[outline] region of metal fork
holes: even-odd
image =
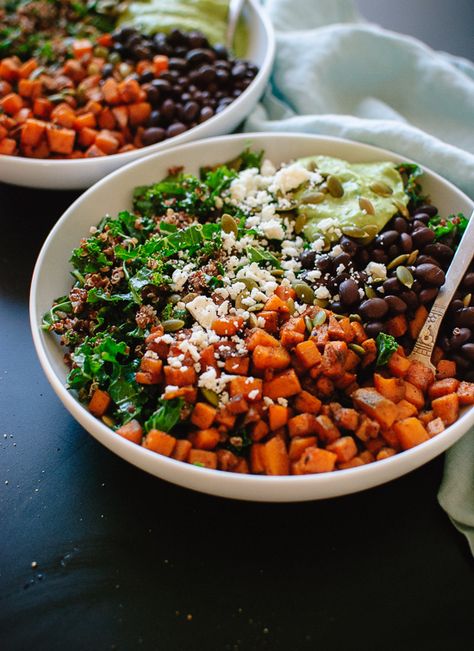
[[[431,361],[432,352],[436,342],[439,329],[446,312],[458,286],[471,263],[474,253],[474,212],[473,212],[447,272],[445,281],[438,294],[424,325],[421,330],[411,353],[409,359],[419,361],[432,370],[436,370]]]

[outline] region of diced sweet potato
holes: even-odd
[[[335,316],[331,314],[328,320],[328,334],[330,339],[340,341],[345,341],[345,332],[343,328],[335,317]]]
[[[341,407],[334,412],[334,420],[337,426],[343,429],[354,431],[358,428],[359,420],[359,415],[356,410],[349,408],[345,408]]]
[[[278,312],[274,311],[263,310],[256,315],[259,319],[263,319],[264,325],[265,330],[269,333],[274,333],[278,331]]]
[[[265,472],[264,457],[264,445],[259,443],[253,443],[250,448],[250,469],[253,474],[262,474]]]
[[[277,347],[262,346],[258,345],[254,350],[252,356],[253,363],[256,369],[264,370],[269,368],[278,370],[286,368],[289,366],[291,359],[287,350],[281,346]]]
[[[289,313],[289,308],[287,303],[280,298],[275,294],[266,302],[264,307],[265,311],[275,311],[279,313]]]
[[[277,339],[263,330],[264,329],[256,328],[251,331],[250,335],[246,339],[246,345],[247,349],[251,352],[259,345],[264,346],[279,347],[280,343]]]
[[[407,333],[408,329],[408,323],[405,314],[400,314],[393,317],[386,322],[384,327],[386,332],[396,338],[401,337]]]
[[[457,372],[456,364],[454,361],[443,359],[441,359],[436,366],[437,372],[436,376],[437,380],[442,380],[442,379],[455,377]]]
[[[220,336],[232,336],[236,335],[238,331],[242,328],[244,322],[242,317],[233,316],[235,317],[225,317],[215,320],[212,324],[212,329]]]
[[[362,464],[367,464],[371,463],[375,461],[374,455],[371,451],[367,450],[358,455],[358,458],[364,463]]]
[[[445,428],[444,422],[441,418],[437,417],[428,423],[426,427],[428,434],[431,438],[441,433]]]
[[[264,444],[263,455],[266,475],[285,475],[289,474],[289,456],[284,442],[280,437],[276,436]]]
[[[162,360],[149,356],[151,354],[149,353],[142,358],[140,364],[140,371],[149,375],[149,382],[146,382],[146,384],[157,384],[161,382],[163,378],[163,372],[162,374],[163,364]]]
[[[305,368],[310,368],[321,362],[322,358],[321,354],[318,348],[313,340],[308,340],[297,344],[295,350],[297,357],[301,363]]]
[[[307,474],[329,472],[334,470],[337,459],[337,455],[333,452],[315,447],[308,447],[304,452],[299,461],[295,465],[298,474]]]
[[[329,341],[325,346],[322,361],[322,372],[327,376],[332,378],[340,376],[344,374],[344,368],[348,351],[347,344],[343,341]]]
[[[282,328],[280,332],[280,340],[282,345],[286,348],[292,348],[303,342],[305,338],[305,335],[295,330],[287,328]]]
[[[203,402],[197,402],[193,410],[191,417],[191,422],[199,428],[202,429],[206,429],[210,427],[214,421],[217,411],[215,408],[208,404]]]
[[[417,309],[413,318],[409,323],[409,332],[412,339],[416,340],[428,316],[428,312],[424,305],[420,305]]]
[[[351,469],[352,468],[358,467],[364,465],[364,461],[358,456],[356,456],[349,461],[345,463],[338,463],[337,466],[339,470]]]
[[[418,415],[419,420],[423,423],[423,425],[427,426],[427,424],[435,418],[435,416],[433,410],[423,410],[425,411],[421,411]]]
[[[321,414],[316,416],[314,422],[314,429],[320,440],[327,444],[333,442],[341,436],[340,432],[331,419],[326,415]]]
[[[411,383],[406,381],[405,384],[405,399],[409,402],[413,404],[418,410],[422,409],[425,403],[425,399],[422,391],[417,387]]]
[[[255,422],[250,426],[250,435],[253,441],[257,442],[261,440],[266,437],[270,430],[269,426],[264,420],[259,420]]]
[[[235,356],[227,358],[224,362],[224,369],[227,373],[239,375],[247,375],[249,368],[250,361],[248,356]]]
[[[455,393],[442,396],[433,400],[431,405],[435,416],[441,418],[445,425],[450,425],[456,421],[459,415],[459,400],[458,395]]]
[[[226,407],[222,407],[217,411],[214,425],[219,425],[224,429],[230,430],[234,427],[236,420],[236,415],[230,412]]]
[[[287,398],[293,395],[295,395],[301,392],[301,386],[298,377],[293,369],[289,369],[278,374],[271,380],[263,383],[263,395],[273,399],[276,399],[280,397]]]
[[[195,449],[191,449],[188,454],[188,463],[194,465],[211,469],[217,469],[217,456],[215,452],[208,451],[204,450]]]
[[[387,365],[389,370],[390,374],[396,377],[403,378],[407,373],[411,365],[411,361],[407,358],[401,355],[397,352],[394,352],[390,357]]]
[[[344,463],[349,461],[357,455],[357,447],[355,442],[352,436],[344,436],[331,443],[327,445],[326,450],[335,453],[337,457],[337,461]]]
[[[170,456],[174,449],[176,442],[176,438],[165,432],[156,429],[152,429],[147,434],[143,442],[143,447],[165,456]]]
[[[217,462],[219,470],[228,471],[232,472],[239,463],[239,457],[229,450],[221,449],[216,452],[217,456]]]
[[[288,430],[290,437],[299,437],[304,436],[311,435],[316,433],[316,418],[313,414],[305,413],[296,415],[288,420]]]
[[[186,439],[177,439],[174,449],[171,455],[175,459],[181,461],[187,461],[189,453],[192,447],[191,442]]]
[[[243,397],[237,396],[230,399],[226,406],[227,410],[234,414],[240,414],[248,412],[249,406],[247,401]]]
[[[289,415],[289,408],[282,405],[276,404],[271,404],[268,409],[268,417],[270,429],[272,432],[286,425],[288,421]]]
[[[444,378],[444,379],[435,381],[429,388],[428,394],[431,399],[434,399],[450,393],[455,393],[459,387],[460,383],[456,378]]]
[[[325,376],[320,376],[316,382],[317,392],[321,397],[326,398],[330,397],[334,393],[335,387],[334,382],[329,378]]]
[[[74,130],[67,128],[56,128],[52,125],[50,125],[46,132],[49,146],[51,152],[63,154],[69,154],[73,151],[76,134]]]
[[[96,389],[93,394],[91,399],[88,405],[89,410],[94,416],[99,417],[103,416],[107,411],[111,403],[111,399],[109,394],[107,392],[100,389]]]
[[[281,285],[275,289],[275,295],[276,295],[284,301],[287,301],[289,298],[294,299],[296,298],[296,292],[291,286]]]
[[[350,324],[352,330],[355,343],[359,344],[359,345],[363,343],[367,338],[366,333],[362,324],[356,321],[352,321]]]
[[[193,366],[184,366],[176,368],[167,365],[163,367],[166,384],[180,387],[187,385],[194,385],[196,382],[196,372]]]
[[[240,396],[251,401],[261,400],[262,396],[262,380],[258,378],[248,377],[243,376],[234,378],[230,381],[230,397]]]
[[[405,382],[399,378],[386,378],[375,372],[373,377],[375,388],[386,398],[396,403],[403,399],[405,395]]]
[[[371,418],[375,419],[383,428],[389,428],[393,423],[397,415],[397,408],[395,403],[381,395],[376,389],[368,387],[369,388],[359,388],[350,395],[355,404]]]
[[[305,412],[310,413],[315,415],[319,413],[321,406],[321,400],[307,391],[301,391],[295,398],[294,405],[295,409],[299,412]]]
[[[143,430],[141,424],[136,420],[132,420],[118,428],[116,431],[117,434],[136,444],[140,444],[142,439],[143,434]]]
[[[397,422],[393,425],[393,429],[403,450],[409,449],[429,440],[429,436],[425,428],[419,419],[414,417],[411,417]]]
[[[426,393],[429,387],[434,381],[434,375],[432,370],[420,362],[415,360],[411,364],[405,376],[405,380],[417,387],[424,393]]]
[[[376,456],[376,460],[379,461],[390,457],[395,455],[396,454],[396,450],[390,447],[382,447]]]
[[[315,436],[308,436],[306,437],[296,437],[291,439],[290,444],[289,451],[289,455],[290,461],[295,461],[299,460],[303,453],[305,449],[309,447],[316,446],[317,441]]]
[[[38,145],[44,134],[46,130],[46,123],[42,121],[36,119],[30,118],[25,121],[21,129],[21,141],[22,145],[28,145],[34,147]]]
[[[193,432],[189,435],[189,439],[191,442],[194,448],[207,450],[211,450],[215,448],[219,442],[220,438],[220,432],[215,428],[206,428],[208,429],[203,429]]]
[[[460,405],[469,405],[474,404],[474,383],[462,381],[457,389],[457,393]]]
[[[362,346],[365,350],[365,354],[361,361],[361,366],[364,368],[374,362],[377,356],[378,352],[377,346],[375,341],[372,337],[362,342]]]
[[[417,415],[418,411],[416,407],[410,402],[404,399],[397,403],[397,413],[396,420],[402,420],[409,417]]]

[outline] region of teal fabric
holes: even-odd
[[[432,50],[413,38],[385,30],[359,17],[351,0],[267,0],[266,5],[276,31],[277,41],[276,58],[270,86],[261,103],[245,123],[245,131],[292,131],[342,137],[387,148],[430,167],[474,198],[474,66],[470,61]],[[471,431],[447,453],[444,478],[439,495],[440,503],[459,530],[465,533],[474,552],[474,431]]]

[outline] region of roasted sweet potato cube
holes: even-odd
[[[393,423],[397,415],[397,408],[395,403],[381,395],[376,389],[368,387],[366,388],[360,388],[353,392],[351,396],[355,404],[371,418],[375,419],[382,427],[388,429]]]
[[[345,332],[339,321],[332,315],[330,315],[328,321],[328,334],[330,339],[335,340],[341,341],[345,341]]]
[[[217,411],[215,408],[208,404],[203,402],[197,402],[193,410],[191,417],[191,422],[197,427],[201,429],[205,429],[209,428],[213,424]]]
[[[280,347],[280,342],[274,337],[260,328],[254,328],[247,337],[245,342],[247,349],[251,352],[259,345],[264,346]]]
[[[314,447],[308,447],[304,452],[299,461],[295,465],[297,469],[297,474],[310,474],[315,473],[330,472],[334,470],[337,458],[337,455],[330,451]]]
[[[460,405],[469,405],[474,404],[474,383],[462,381],[457,389],[457,393]]]
[[[361,441],[366,442],[372,438],[376,438],[380,431],[380,424],[376,421],[369,418],[364,414],[361,414],[360,418],[360,422],[355,434]]]
[[[377,356],[378,352],[377,346],[375,340],[372,338],[367,339],[361,344],[365,351],[366,351],[364,356],[361,361],[361,366],[364,368],[374,362]]]
[[[311,435],[316,433],[316,417],[312,414],[307,413],[303,413],[295,416],[289,419],[288,424],[288,430],[290,437]]]
[[[314,422],[314,429],[316,433],[321,441],[327,444],[333,442],[341,436],[340,432],[331,419],[325,415],[321,414],[316,416]]]
[[[187,460],[190,464],[211,469],[217,469],[217,456],[215,452],[208,451],[204,450],[195,449],[191,449],[188,454]]]
[[[233,316],[216,319],[212,324],[212,329],[220,336],[232,336],[236,335],[238,331],[242,328],[244,322],[242,318],[243,317]]]
[[[436,376],[437,380],[442,380],[442,379],[455,377],[457,371],[456,364],[454,361],[443,359],[441,359],[438,363],[436,367],[437,371]]]
[[[191,442],[194,448],[207,450],[211,450],[215,448],[219,442],[220,438],[220,434],[217,428],[209,428],[207,429],[203,429],[193,432],[189,435],[189,439]]]
[[[423,410],[425,411],[421,411],[418,415],[419,420],[423,423],[426,427],[428,423],[432,421],[435,417],[433,410]]]
[[[109,394],[107,392],[100,389],[96,389],[93,394],[91,399],[88,405],[88,409],[94,416],[99,417],[103,416],[107,411],[111,403],[111,399]]]
[[[147,434],[143,442],[143,447],[163,455],[166,456],[171,456],[176,443],[176,438],[165,432],[156,429],[152,429]]]
[[[429,388],[428,393],[429,397],[433,399],[452,393],[456,393],[460,383],[456,378],[444,378],[444,379],[435,381]]]
[[[445,425],[450,425],[456,421],[459,415],[459,400],[458,395],[455,393],[442,396],[433,400],[431,404],[435,417],[440,417],[443,421]]]
[[[236,416],[229,411],[225,406],[217,411],[214,424],[220,425],[224,429],[230,430],[234,427],[236,420]]]
[[[397,403],[397,415],[396,420],[402,420],[409,417],[417,415],[418,411],[416,407],[411,403],[404,399],[403,399]]]
[[[379,451],[376,456],[376,460],[379,461],[390,457],[395,455],[397,451],[393,448],[389,447],[384,447],[379,450]]]
[[[389,371],[391,375],[401,378],[405,377],[411,365],[411,361],[397,352],[394,352],[389,358],[387,366]]]
[[[359,420],[359,415],[357,411],[353,409],[341,407],[334,412],[334,420],[337,426],[343,429],[354,431],[358,428]]]
[[[409,402],[415,405],[418,410],[422,409],[425,403],[425,399],[422,391],[418,387],[407,381],[405,383],[405,399]]]
[[[252,356],[253,364],[256,369],[263,370],[268,368],[273,369],[280,370],[288,367],[291,360],[290,356],[287,350],[283,346],[275,347],[263,346],[259,345],[255,347]]]
[[[192,385],[196,383],[196,372],[193,366],[184,366],[177,368],[172,367],[167,365],[163,367],[163,372],[164,370],[166,384],[180,387],[187,385]]]
[[[398,438],[399,443],[403,450],[409,449],[429,440],[429,436],[425,428],[419,419],[414,417],[411,417],[397,422],[393,425],[393,429]]]
[[[236,397],[231,398],[226,405],[227,410],[233,414],[237,415],[248,412],[249,406],[247,401],[243,398],[239,396],[234,396]]]
[[[216,452],[217,456],[217,460],[218,468],[224,471],[233,471],[239,462],[239,457],[229,450],[221,449]]]
[[[230,381],[230,396],[233,397],[240,396],[252,402],[257,400],[261,400],[262,396],[262,380],[258,378],[241,376],[234,378]]]
[[[250,446],[250,469],[253,474],[262,474],[265,472],[264,457],[264,445],[259,443],[255,443]]]
[[[322,372],[327,376],[331,378],[342,376],[345,372],[344,369],[348,350],[347,345],[344,341],[329,341],[325,346],[322,361]]]
[[[150,374],[150,384],[157,384],[161,382],[163,378],[162,370],[163,366],[163,362],[155,356],[148,356],[151,354],[149,353],[142,358],[140,364],[140,371]]]
[[[171,455],[175,459],[181,461],[187,461],[189,453],[192,447],[191,442],[186,439],[177,439],[174,449]]]
[[[227,373],[231,374],[242,375],[247,375],[249,369],[249,365],[250,361],[248,356],[236,356],[227,358],[224,363],[224,369]]]
[[[405,376],[405,380],[417,387],[424,393],[426,393],[429,387],[434,381],[434,374],[432,370],[417,360],[411,362],[409,369]]]
[[[409,325],[409,332],[412,339],[416,340],[428,316],[428,311],[424,305],[420,305],[417,309],[415,313],[414,318],[410,320]]]
[[[289,313],[290,310],[286,301],[284,301],[275,294],[266,302],[264,307],[265,311],[275,311],[279,313]]]
[[[306,437],[296,437],[291,439],[290,444],[289,451],[289,455],[290,461],[296,461],[300,458],[306,448],[317,445],[317,441],[315,436],[308,436]]]
[[[402,379],[394,377],[395,378],[386,378],[375,372],[373,377],[374,381],[374,385],[378,392],[393,402],[397,403],[405,397],[405,383]]]
[[[362,324],[356,321],[352,321],[350,324],[353,334],[353,338],[355,342],[360,345],[367,339],[366,333]]]
[[[293,369],[289,369],[278,374],[271,380],[263,383],[263,395],[273,399],[276,399],[280,397],[285,398],[298,394],[301,390],[301,386],[298,377]]]
[[[356,456],[349,461],[344,463],[338,463],[337,466],[339,470],[342,470],[349,469],[365,465],[361,458],[358,456]]]
[[[321,400],[307,391],[303,390],[295,397],[294,404],[295,409],[299,412],[305,412],[310,413],[315,415],[318,414],[321,408]]]
[[[276,333],[278,330],[278,312],[274,311],[263,310],[257,314],[258,319],[263,319],[264,323],[263,328],[269,333]]]
[[[408,330],[408,322],[406,317],[403,313],[395,316],[388,320],[385,324],[385,331],[390,335],[397,338],[405,335]]]
[[[357,455],[358,450],[355,442],[352,436],[344,436],[331,443],[327,445],[326,450],[335,453],[337,457],[337,461],[344,463],[349,461]]]
[[[297,357],[301,363],[305,368],[310,368],[315,365],[321,363],[322,357],[320,352],[318,348],[313,340],[308,340],[298,344],[295,349]]]
[[[292,348],[303,342],[305,338],[305,335],[294,330],[286,328],[282,328],[280,332],[280,340],[283,347],[288,348]]]
[[[270,429],[272,432],[286,425],[288,421],[289,415],[289,408],[285,406],[277,404],[271,404],[268,409],[268,417]]]
[[[258,420],[251,425],[250,430],[250,435],[253,441],[257,442],[261,440],[266,437],[269,432],[269,426],[266,422],[262,420]]]
[[[140,444],[142,439],[143,434],[143,430],[141,424],[136,420],[132,420],[118,428],[116,431],[117,434],[136,444]]]
[[[284,442],[280,437],[276,436],[264,444],[263,455],[266,475],[285,475],[289,474],[289,456]]]

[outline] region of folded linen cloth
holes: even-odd
[[[245,131],[291,131],[343,137],[390,149],[436,171],[474,198],[474,66],[470,61],[432,50],[416,39],[386,30],[364,21],[358,14],[351,0],[267,0],[266,6],[276,31],[277,40],[276,57],[270,86],[261,103],[247,120],[244,127]],[[474,430],[448,452],[439,500],[453,522],[467,536],[474,554]]]

